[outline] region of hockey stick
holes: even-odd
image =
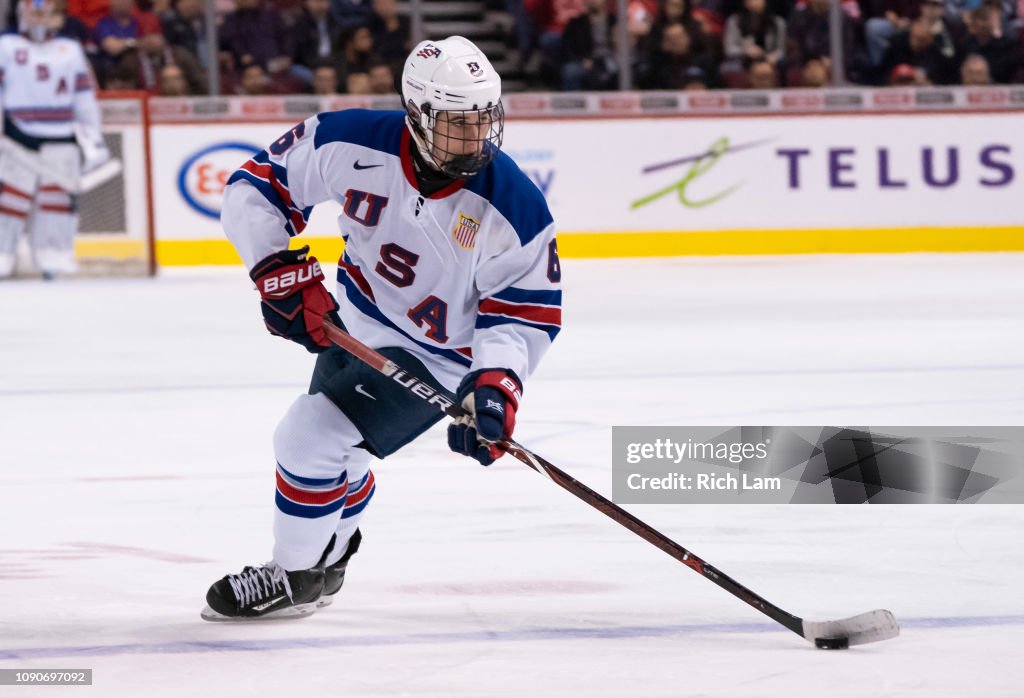
[[[894,638],[899,634],[899,626],[889,610],[876,610],[841,620],[812,622],[793,615],[774,605],[601,495],[542,458],[509,438],[497,444],[499,448],[548,478],[553,482],[658,548],[780,624],[823,649],[836,649]],[[454,418],[465,416],[466,412],[450,394],[443,393],[407,373],[399,366],[376,351],[364,345],[324,317],[324,328],[331,341],[374,369],[391,378],[409,392]]]
[[[6,152],[19,164],[38,175],[52,181],[69,193],[75,195],[88,192],[121,173],[123,167],[121,161],[113,158],[95,169],[76,178],[54,167],[36,152],[7,137],[0,134],[0,150]]]

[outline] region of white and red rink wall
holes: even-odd
[[[561,254],[571,257],[657,256],[703,254],[1024,250],[1024,87],[739,92],[558,94],[508,95],[504,148],[546,194],[558,225]],[[158,263],[163,265],[228,264],[239,262],[217,221],[224,182],[234,168],[311,113],[349,107],[398,108],[397,98],[295,97],[155,99],[149,103],[153,213]],[[336,226],[337,206],[318,206],[300,240],[311,244],[322,259],[336,259],[342,249]]]

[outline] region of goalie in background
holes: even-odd
[[[81,45],[73,40],[56,36],[57,17],[51,0],[18,0],[18,34],[0,35],[0,108],[3,114],[3,136],[0,140],[0,278],[12,276],[17,260],[17,247],[22,231],[27,230],[34,264],[46,279],[77,270],[74,255],[74,236],[79,226],[75,197],[51,179],[36,172],[12,152],[11,141],[39,154],[41,160],[71,179],[102,165],[110,158],[102,136],[93,78]]]

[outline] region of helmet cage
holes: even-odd
[[[458,178],[472,176],[484,169],[498,153],[503,140],[504,112],[502,102],[479,109],[455,110],[433,110],[428,102],[418,106],[410,99],[405,106],[412,136],[421,155],[435,168],[446,175]]]

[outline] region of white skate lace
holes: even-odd
[[[273,562],[269,562],[262,566],[256,567],[247,567],[239,574],[227,576],[229,583],[236,597],[242,606],[251,605],[276,593],[282,587],[289,599],[293,598],[286,570]]]

